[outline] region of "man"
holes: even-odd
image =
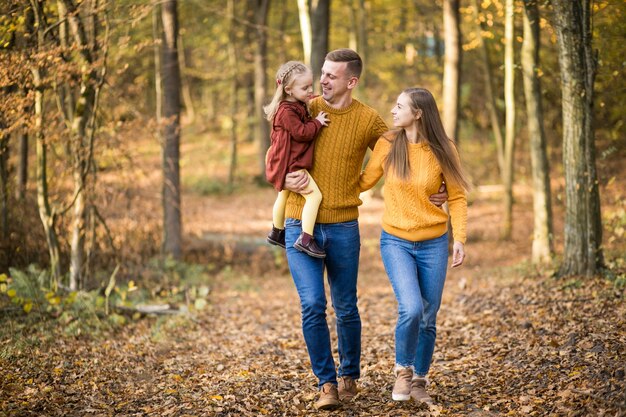
[[[303,332],[313,371],[319,381],[320,395],[315,405],[318,409],[334,409],[340,405],[340,401],[351,399],[357,392],[355,381],[360,376],[361,322],[357,306],[357,279],[360,244],[358,221],[359,191],[358,180],[367,148],[373,149],[378,138],[389,129],[375,110],[353,98],[352,91],[357,85],[362,69],[362,60],[356,52],[349,49],[338,49],[327,54],[321,73],[322,96],[310,101],[311,115],[322,111],[327,112],[331,123],[323,129],[316,140],[313,166],[310,173],[317,183],[323,196],[313,234],[318,245],[326,250],[326,259],[314,258],[292,247],[301,232],[301,220],[304,198],[296,193],[302,193],[308,181],[308,176],[297,173],[287,174],[285,188],[293,191],[287,203],[286,242],[288,263],[301,303]],[[324,287],[324,269],[327,274],[332,302],[337,320],[339,367],[335,368],[326,316],[326,299]],[[430,196],[433,203],[440,205],[446,200],[446,192]]]

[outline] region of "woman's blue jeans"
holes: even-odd
[[[301,221],[289,217],[286,221],[286,233],[285,237],[289,267],[301,302],[302,328],[313,371],[319,381],[319,387],[328,382],[337,384],[337,376],[349,376],[356,379],[360,376],[361,322],[357,306],[357,280],[360,246],[359,226],[357,221],[328,224],[315,224],[314,237],[318,245],[326,250],[326,259],[314,258],[292,247],[301,232]],[[324,276],[325,269],[330,290],[331,300],[335,312],[338,339],[339,369],[336,370],[332,354],[330,335],[326,317],[327,302],[325,293]]]
[[[424,376],[428,373],[434,349],[436,336],[436,317],[440,307],[447,269],[448,253],[448,237],[447,233],[440,237],[425,241],[417,242],[407,241],[382,231],[380,245],[383,262],[393,288],[398,304],[398,318],[395,331],[396,347],[396,366],[413,367],[417,376]]]

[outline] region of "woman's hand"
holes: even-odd
[[[453,268],[460,266],[463,262],[465,258],[464,245],[463,243],[456,241],[455,241],[453,245],[452,263],[451,266]]]

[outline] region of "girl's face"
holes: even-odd
[[[285,90],[291,97],[304,103],[308,103],[308,101],[312,98],[313,92],[312,84],[313,80],[312,72],[306,72],[296,76],[291,86],[285,88]]]
[[[403,93],[398,97],[396,105],[392,108],[391,113],[393,116],[393,122],[395,127],[402,128],[406,128],[412,126],[416,121],[419,117],[414,111],[411,106],[411,100],[407,94]]]

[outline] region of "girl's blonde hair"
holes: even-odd
[[[416,121],[419,133],[425,137],[430,148],[440,165],[446,180],[454,182],[468,191],[471,186],[463,170],[453,141],[449,139],[444,129],[434,97],[428,90],[421,88],[410,88],[403,91],[411,100],[410,105],[415,115],[420,109],[423,115]],[[391,168],[397,177],[404,179],[408,179],[410,172],[408,157],[408,141],[405,129],[400,129],[393,140],[391,149],[385,162],[385,169],[388,173]]]
[[[297,76],[311,71],[304,63],[297,61],[288,61],[279,68],[276,75],[276,90],[271,102],[266,106],[263,107],[268,121],[272,122],[278,109],[280,102],[284,100],[287,96],[284,88],[291,87]]]

